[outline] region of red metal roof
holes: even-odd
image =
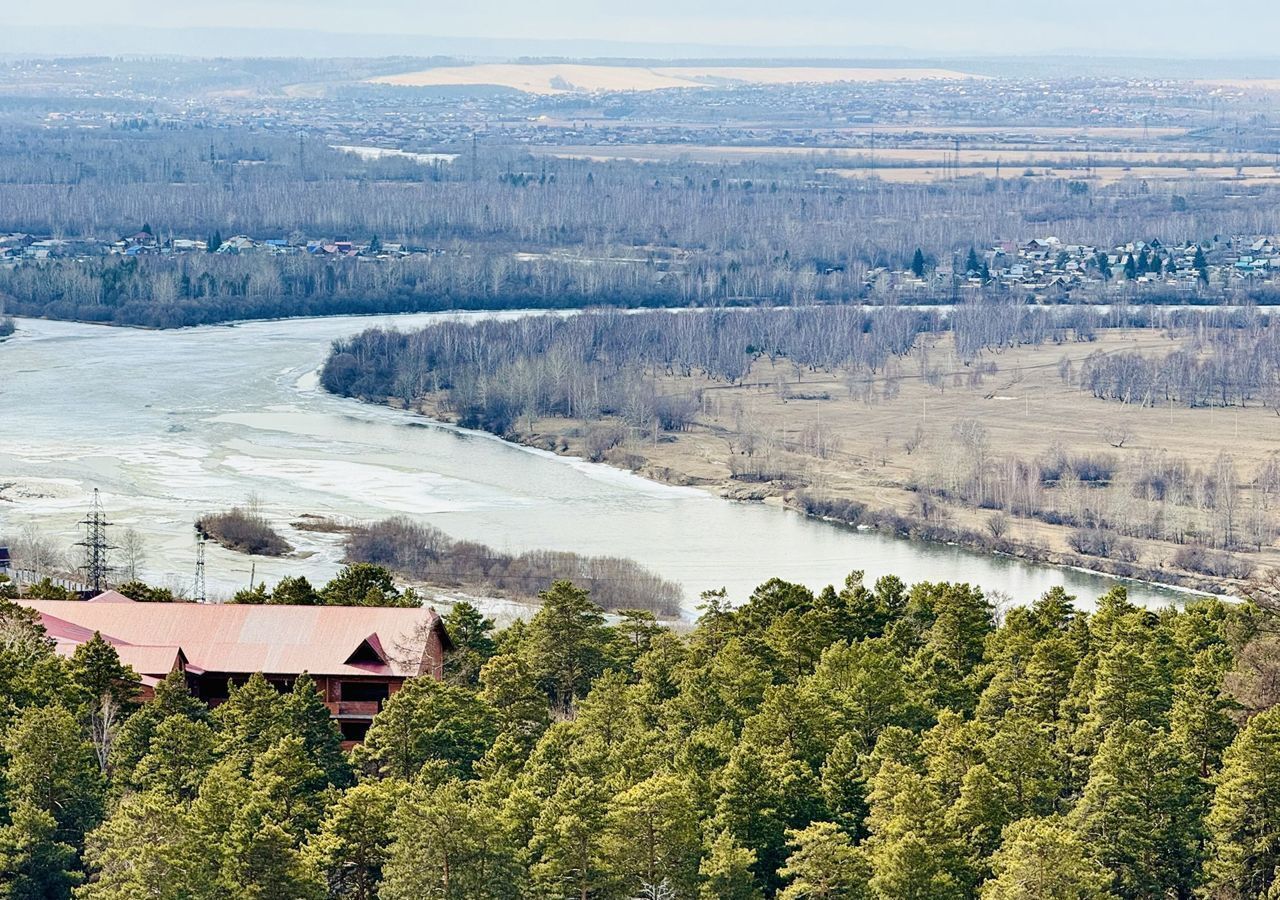
[[[124,656],[127,651],[137,664],[130,663],[140,675],[164,677],[180,651],[191,666],[209,672],[282,674],[415,676],[422,673],[428,633],[439,629],[443,643],[448,644],[439,615],[432,609],[308,606],[22,600],[22,604],[39,612],[51,639],[72,649],[98,632]],[[371,637],[386,663],[346,663],[355,651]]]
[[[97,603],[134,603],[135,601],[128,597],[114,590],[109,590],[90,598],[88,602]]]

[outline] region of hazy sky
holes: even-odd
[[[339,32],[530,39],[582,39],[673,44],[709,44],[816,47],[900,46],[938,53],[1006,53],[1029,55],[1063,49],[1162,56],[1280,56],[1280,3],[1275,0],[1230,0],[1216,7],[1197,0],[1167,0],[1154,4],[1091,0],[1019,3],[978,0],[916,0],[867,3],[854,0],[645,0],[639,3],[594,3],[583,0],[444,0],[219,0],[215,3],[166,4],[152,0],[61,0],[55,4],[2,0],[5,20],[16,25],[115,25],[169,28],[190,26],[300,28]]]

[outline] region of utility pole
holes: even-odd
[[[196,603],[207,603],[206,590],[205,563],[206,558],[205,549],[205,538],[204,533],[197,531],[196,564],[195,578],[193,588],[193,598]]]
[[[85,528],[85,538],[75,545],[83,549],[85,578],[88,585],[95,593],[100,593],[106,589],[110,569],[108,559],[109,553],[114,547],[107,541],[106,530],[110,525],[101,504],[99,490],[94,488],[91,511],[79,524]]]

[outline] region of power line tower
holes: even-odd
[[[206,556],[205,551],[205,535],[201,532],[197,532],[197,550],[195,578],[193,588],[193,598],[198,604],[207,602],[205,567]]]
[[[116,548],[107,541],[106,529],[111,525],[107,520],[100,498],[99,490],[94,488],[92,507],[86,518],[79,523],[85,530],[85,538],[75,545],[82,548],[84,559],[84,569],[86,582],[92,590],[99,593],[106,589],[110,570],[108,557],[111,550]]]

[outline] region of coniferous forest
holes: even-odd
[[[445,617],[456,645],[444,681],[415,680],[386,704],[362,745],[345,754],[313,683],[305,676],[283,694],[257,675],[211,713],[173,675],[141,706],[136,678],[100,638],[61,661],[30,614],[13,602],[0,607],[0,822],[0,895],[9,898],[458,898],[788,898],[1245,898],[1275,896],[1280,855],[1280,710],[1274,709],[1280,667],[1275,616],[1260,605],[1203,600],[1159,612],[1138,608],[1117,588],[1086,612],[1058,588],[1024,606],[1004,608],[965,584],[908,584],[889,576],[867,586],[858,574],[819,593],[774,579],[735,609],[721,592],[705,594],[696,628],[681,634],[636,611],[611,618],[571,582],[553,583],[536,615],[500,630],[465,603]]]

